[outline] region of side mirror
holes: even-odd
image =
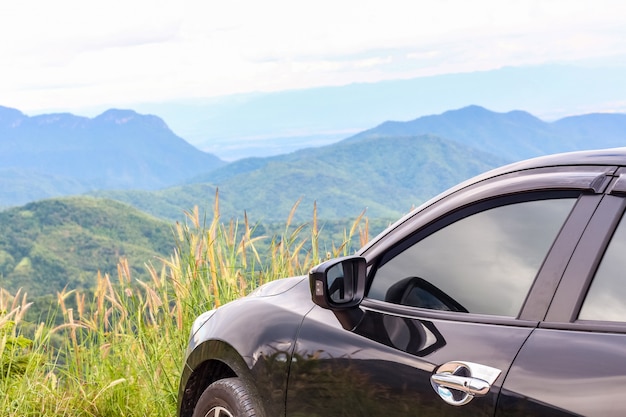
[[[366,262],[365,258],[354,256],[334,259],[327,261],[311,269],[309,273],[310,288],[313,302],[324,308],[334,310],[348,309],[358,306],[364,296],[365,291],[366,271]]]

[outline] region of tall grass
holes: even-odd
[[[211,221],[202,218],[197,208],[186,213],[186,222],[174,225],[175,249],[169,258],[148,260],[150,279],[146,281],[135,279],[126,260],[120,260],[116,277],[98,274],[96,288],[89,294],[67,289],[57,294],[57,304],[40,323],[26,323],[23,316],[30,306],[26,294],[0,294],[0,416],[118,416],[175,415],[180,370],[191,324],[198,314],[245,295],[258,286],[278,278],[302,274],[324,258],[346,254],[351,246],[363,244],[367,238],[367,221],[360,215],[345,232],[343,241],[320,248],[321,232],[314,207],[312,222],[293,226],[292,220],[299,203],[294,205],[281,236],[256,236],[245,215],[242,221],[221,222],[217,197]]]

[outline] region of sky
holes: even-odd
[[[384,0],[318,0],[314,1],[280,0],[255,1],[251,0],[3,0],[0,4],[0,105],[16,108],[30,115],[51,111],[66,111],[91,117],[110,107],[130,108],[137,104],[225,96],[238,93],[279,91],[489,70],[505,67],[570,62],[626,66],[626,3],[622,0]]]

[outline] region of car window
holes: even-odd
[[[381,265],[375,273],[367,296],[374,299],[429,309],[507,316],[517,316],[538,271],[545,257],[575,202],[575,198],[537,200],[499,206],[464,217],[430,234]]]
[[[623,216],[603,256],[584,301],[578,318],[584,320],[615,321],[626,322],[626,221]]]

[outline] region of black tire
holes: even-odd
[[[257,415],[254,408],[252,399],[248,391],[245,386],[239,378],[227,378],[215,382],[208,386],[200,397],[194,409],[193,417],[256,417]]]

